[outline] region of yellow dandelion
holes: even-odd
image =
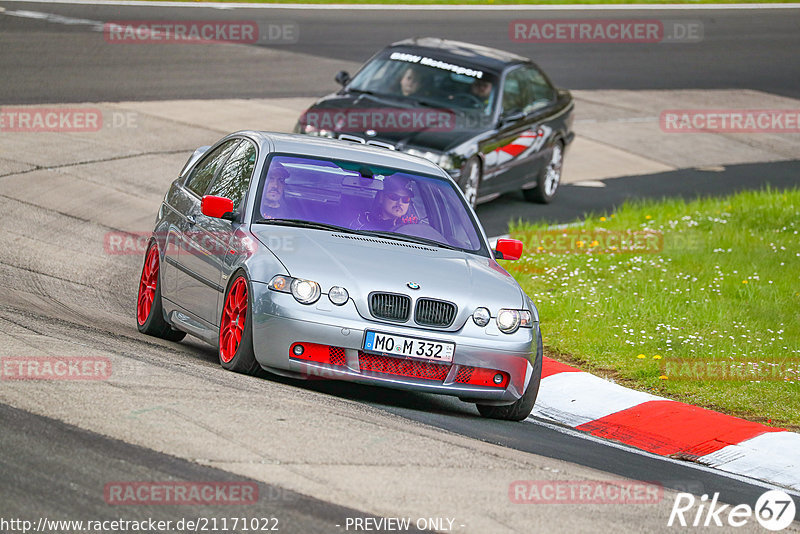
[[[600,243],[596,240],[595,240],[589,245],[593,247],[600,245],[598,244]]]
[[[653,359],[658,360],[662,359],[662,356],[657,354],[653,356]]]
[[[578,248],[582,248],[584,243],[583,242],[583,241],[578,240],[580,241],[576,241],[576,244]]]
[[[662,380],[666,380],[669,378],[665,375],[662,375],[658,377],[658,378]]]
[[[748,280],[743,280],[742,283],[744,284],[748,284]]]
[[[648,220],[652,218],[650,215],[646,215],[645,218],[645,219],[649,219]]]
[[[610,246],[611,250],[615,250],[618,248],[615,246],[611,246],[611,248]]]
[[[539,247],[538,245],[537,250],[540,251],[544,250],[544,247],[540,246]]]
[[[646,355],[644,354],[638,354],[637,357],[639,359],[645,359],[646,357]]]
[[[606,221],[606,217],[600,217],[600,219],[599,219],[601,222],[605,222]]]

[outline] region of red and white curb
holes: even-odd
[[[800,434],[764,425],[642,392],[635,391],[545,357],[539,394],[531,416],[546,419],[598,437],[615,441],[658,455],[691,461],[726,472],[759,480],[800,491]]]

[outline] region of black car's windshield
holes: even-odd
[[[318,159],[293,155],[274,155],[260,184],[254,221],[263,224],[290,225],[321,229],[346,231],[474,252],[484,249],[476,223],[451,181],[445,179],[410,173],[390,168],[371,166],[356,162]]]
[[[387,51],[369,62],[353,79],[347,86],[348,90],[392,97],[425,106],[446,108],[460,112],[489,116],[493,113],[497,99],[497,75],[484,71],[465,62],[456,62],[423,55],[405,53],[396,51]]]

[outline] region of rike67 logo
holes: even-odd
[[[719,493],[714,493],[710,501],[708,495],[703,495],[698,499],[690,493],[678,493],[667,523],[669,527],[675,526],[690,527],[741,527],[747,525],[754,517],[763,528],[772,531],[780,531],[786,529],[795,519],[796,507],[792,498],[785,492],[778,490],[770,490],[760,496],[753,507],[747,504],[740,504],[732,507],[728,504],[722,504],[718,503]]]

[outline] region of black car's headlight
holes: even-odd
[[[315,125],[309,124],[297,123],[294,130],[295,133],[300,133],[308,135],[315,136],[333,138],[335,134],[331,131],[317,128]]]
[[[424,158],[438,165],[446,170],[452,170],[456,168],[455,162],[453,157],[447,154],[442,153],[411,148],[409,148],[404,151],[409,154]]]
[[[303,304],[312,304],[318,300],[321,294],[320,286],[317,282],[308,280],[300,279],[282,275],[277,275],[272,278],[268,285],[269,289],[276,291],[287,293],[291,293],[296,300]]]
[[[503,332],[509,334],[516,332],[520,328],[530,328],[532,325],[532,320],[530,311],[526,310],[506,309],[501,309],[498,313],[496,319],[498,329]]]

